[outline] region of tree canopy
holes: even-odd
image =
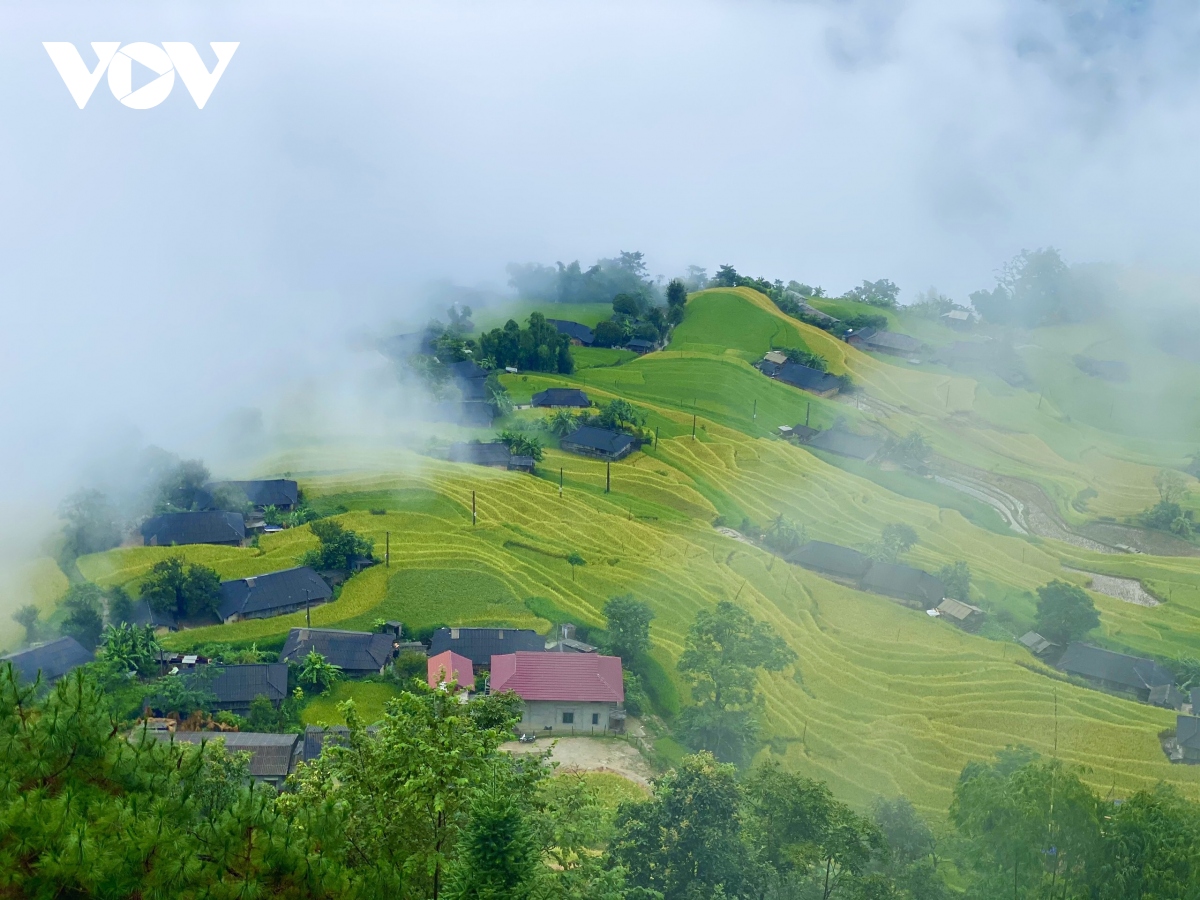
[[[529,316],[527,328],[522,328],[515,320],[509,319],[502,328],[497,328],[483,334],[480,339],[480,351],[483,357],[492,360],[497,367],[515,367],[523,370],[569,374],[574,371],[574,362],[570,347],[570,338],[549,324],[542,313],[534,312]]]
[[[182,557],[172,556],[158,562],[153,565],[140,587],[140,597],[148,601],[151,608],[161,612],[168,612],[182,618],[198,617],[216,612],[220,603],[220,578],[215,570],[197,563],[186,563]]]
[[[1037,614],[1035,627],[1042,636],[1056,643],[1065,644],[1079,639],[1100,624],[1100,618],[1092,600],[1082,588],[1057,579],[1038,588]]]

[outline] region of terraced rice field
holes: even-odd
[[[956,507],[934,488],[834,463],[771,436],[776,427],[811,417],[822,428],[841,415],[859,427],[875,422],[900,435],[919,425],[940,451],[958,450],[973,465],[1017,474],[1034,472],[1060,504],[1094,484],[1098,509],[1146,505],[1144,478],[1154,467],[1118,453],[1120,441],[1105,441],[1084,452],[1037,423],[1022,432],[997,423],[976,381],[888,364],[780,316],[761,295],[738,289],[697,294],[670,350],[616,366],[581,369],[574,377],[505,376],[517,402],[549,384],[583,385],[596,400],[625,396],[643,409],[659,443],[612,466],[613,492],[604,493],[605,464],[549,450],[537,477],[436,461],[399,449],[313,447],[264,464],[264,470],[295,472],[309,497],[381,547],[390,533],[392,565],[374,567],[350,580],[337,601],[312,610],[313,625],[365,628],[376,618],[398,618],[414,629],[442,623],[549,627],[551,617],[598,625],[606,598],[630,591],[654,606],[653,657],[671,674],[696,611],[732,599],[778,628],[800,656],[794,669],[763,677],[767,749],[857,804],[902,793],[931,814],[943,814],[961,766],[1010,744],[1024,744],[1090,768],[1089,780],[1119,794],[1164,779],[1200,796],[1200,769],[1170,766],[1159,748],[1157,732],[1174,724],[1173,714],[1066,683],[1013,642],[969,635],[884,599],[838,585],[715,531],[715,516],[766,524],[781,513],[804,527],[805,536],[856,546],[874,539],[889,521],[912,524],[920,541],[905,560],[930,571],[961,558],[973,569],[976,599],[1018,629],[1033,616],[1033,589],[1056,577],[1083,584],[1089,572],[1139,578],[1166,603],[1149,609],[1095,593],[1105,641],[1166,656],[1200,655],[1200,559],[1108,555],[1008,532],[971,506]],[[89,579],[134,586],[154,561],[177,552],[233,577],[292,566],[314,542],[307,528],[262,538],[260,548],[134,548],[82,559],[79,567]],[[870,413],[841,402],[816,400],[760,376],[748,363],[770,345],[807,346],[829,357],[832,371],[849,371],[880,404]],[[172,647],[218,641],[270,643],[304,620],[299,614],[172,635]],[[573,571],[565,559],[574,551],[587,561]],[[472,491],[480,518],[471,524]]]

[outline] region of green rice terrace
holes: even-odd
[[[334,510],[343,525],[374,540],[379,555],[389,534],[391,559],[349,579],[337,600],[311,610],[312,625],[367,629],[377,619],[398,619],[407,627],[499,624],[545,630],[560,620],[600,626],[606,599],[629,592],[652,605],[655,708],[668,721],[689,695],[674,666],[697,610],[731,599],[774,627],[798,654],[797,664],[762,677],[764,750],[856,804],[903,793],[928,814],[943,815],[963,764],[1016,743],[1088,768],[1093,785],[1119,794],[1167,781],[1200,798],[1200,768],[1171,765],[1158,735],[1175,724],[1175,713],[1073,684],[1014,641],[1033,623],[1036,588],[1056,578],[1086,587],[1092,573],[1137,580],[1160,604],[1148,607],[1090,590],[1102,621],[1090,642],[1165,660],[1200,657],[1200,555],[1119,552],[1088,529],[1121,527],[1159,499],[1153,479],[1162,467],[1183,470],[1200,441],[1200,423],[1188,412],[1156,432],[1136,398],[1152,386],[1139,371],[1157,369],[1181,409],[1196,409],[1197,366],[1165,355],[1136,334],[1120,340],[1097,324],[1032,330],[1020,347],[1032,384],[1019,388],[986,373],[968,375],[928,358],[915,361],[863,352],[828,333],[789,317],[756,290],[735,287],[694,293],[666,348],[639,358],[625,350],[581,349],[573,375],[506,374],[500,377],[517,405],[548,386],[581,387],[598,404],[619,397],[633,402],[658,440],[612,465],[610,493],[605,493],[606,464],[549,447],[534,476],[438,460],[407,449],[355,454],[352,465],[332,447],[297,448],[260,464],[259,472],[292,472],[309,501]],[[891,522],[910,525],[918,539],[903,561],[930,571],[961,560],[972,570],[971,601],[989,614],[979,635],[787,563],[763,548],[714,529],[714,521],[767,525],[781,515],[803,527],[806,537],[861,548]],[[307,526],[262,536],[258,547],[123,548],[79,558],[78,569],[89,581],[134,589],[155,562],[173,554],[210,565],[227,579],[294,566],[316,541]],[[900,438],[917,429],[926,437],[942,480],[840,458],[780,439],[777,427],[805,422]],[[773,348],[802,349],[824,357],[832,374],[848,374],[860,391],[822,399],[765,377],[751,365]],[[277,648],[304,613],[173,633],[163,641],[177,650],[213,641]],[[1127,360],[1134,374],[1127,383],[1098,381],[1071,365],[1071,351]],[[937,322],[910,321],[901,309],[892,326],[931,343],[981,339],[988,331],[959,337]],[[66,588],[66,578],[41,561],[30,573],[44,607]],[[339,696],[305,712],[306,721],[329,720]],[[1014,501],[1015,529],[1004,516],[1005,497]],[[383,699],[364,696],[359,708],[379,709]],[[517,410],[513,418],[541,418],[543,410]],[[594,324],[601,311],[583,309],[577,317]]]

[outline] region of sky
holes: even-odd
[[[94,458],[150,443],[195,456],[218,429],[256,409],[328,430],[371,427],[371,415],[402,416],[412,399],[367,347],[370,336],[423,321],[432,280],[504,290],[506,262],[584,260],[642,249],[655,276],[730,263],[746,274],[819,283],[835,294],[864,279],[892,278],[907,299],[931,284],[961,301],[1021,248],[1054,245],[1072,262],[1103,261],[1197,275],[1200,120],[1200,11],[1185,2],[1053,0],[841,0],[837,2],[622,2],[461,0],[365,2],[17,2],[0,0],[0,427],[0,505],[45,512],[82,479]],[[178,82],[164,104],[148,110],[126,109],[101,82],[84,110],[77,109],[41,42],[72,41],[93,65],[89,41],[192,41],[211,67],[210,41],[239,41],[239,47],[203,111]]]

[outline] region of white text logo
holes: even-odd
[[[172,91],[177,73],[199,108],[204,107],[240,42],[213,42],[209,44],[218,59],[216,65],[210,73],[191,42],[164,42],[160,45],[138,42],[122,45],[118,42],[92,42],[91,46],[97,57],[95,68],[90,70],[75,45],[68,42],[43,42],[44,46],[78,107],[83,110],[106,70],[110,90],[123,105],[135,109],[149,109],[162,103]],[[148,69],[158,77],[133,90],[133,66],[135,62]]]

